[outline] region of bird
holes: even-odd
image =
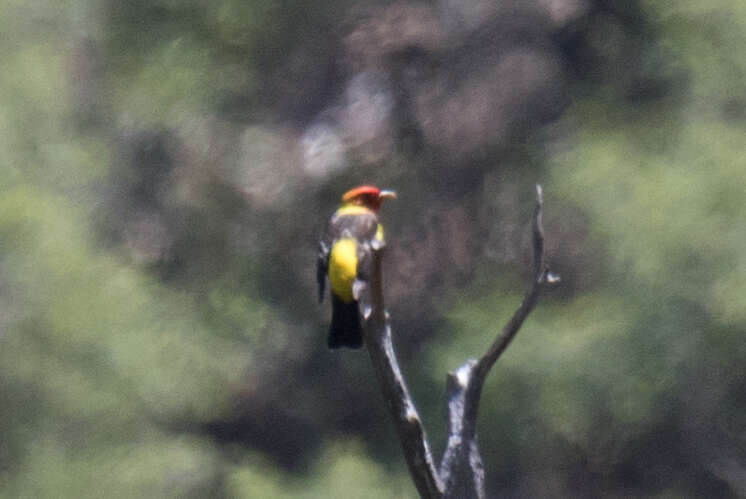
[[[328,277],[332,306],[332,315],[327,344],[330,349],[345,347],[360,349],[363,344],[363,334],[360,321],[360,309],[359,304],[362,295],[366,293],[370,274],[371,250],[382,248],[384,244],[384,230],[378,216],[382,204],[385,199],[396,198],[396,193],[391,190],[382,190],[370,185],[363,185],[344,192],[341,205],[330,218],[327,228],[319,243],[317,262],[317,277],[320,303],[324,302],[325,284]]]

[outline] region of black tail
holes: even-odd
[[[332,293],[332,318],[328,340],[328,348],[335,349],[344,346],[355,349],[361,348],[363,344],[363,340],[358,305],[356,301],[345,303]]]

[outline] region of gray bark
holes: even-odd
[[[384,248],[373,249],[368,315],[363,322],[365,340],[380,385],[396,426],[410,474],[421,497],[428,499],[486,499],[484,471],[478,446],[476,427],[482,388],[491,368],[507,348],[536,304],[543,286],[557,282],[559,278],[550,273],[544,261],[544,236],[542,224],[543,197],[541,186],[537,186],[537,197],[532,225],[534,258],[532,281],[521,304],[484,355],[478,359],[470,359],[447,376],[448,439],[440,465],[436,467],[422,423],[406,385],[393,348],[390,325],[384,304],[381,265]]]

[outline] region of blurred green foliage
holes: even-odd
[[[312,498],[321,497],[340,498],[349,497],[351,492],[362,499],[388,497],[400,499],[417,497],[416,492],[407,475],[394,473],[366,457],[365,449],[357,442],[348,440],[343,443],[335,442],[328,446],[317,459],[310,479],[300,479],[267,470],[268,466],[258,458],[248,458],[229,472],[227,483],[228,494],[233,497],[261,498],[265,497],[282,498]]]
[[[607,2],[592,2],[582,22],[546,37],[580,63],[566,70],[562,111],[548,111],[552,123],[518,115],[514,148],[500,143],[500,134],[483,139],[473,168],[433,166],[442,150],[422,144],[438,133],[424,117],[421,136],[412,131],[448,77],[418,95],[410,86],[453,63],[458,81],[478,64],[457,64],[412,24],[407,34],[439,56],[423,60],[411,46],[391,64],[391,74],[418,74],[401,85],[413,94],[392,107],[416,116],[384,139],[398,144],[384,162],[361,147],[349,154],[351,166],[324,176],[298,168],[304,157],[292,144],[310,140],[302,131],[347,105],[341,89],[354,37],[344,35],[372,5],[288,1],[29,2],[0,2],[0,356],[0,497],[416,497],[364,354],[331,355],[323,348],[327,315],[316,307],[312,268],[315,236],[341,190],[364,177],[404,191],[399,207],[390,207],[394,307],[406,371],[436,447],[442,446],[444,373],[483,351],[522,298],[521,254],[533,183],[545,184],[549,257],[566,284],[547,295],[491,375],[480,412],[480,441],[491,491],[522,497],[734,497],[746,494],[746,345],[742,336],[746,328],[746,141],[746,5],[736,0],[644,2],[617,13]],[[479,51],[474,37],[453,52],[467,60]],[[444,249],[432,258],[417,243]],[[443,212],[427,211],[438,200],[445,200]]]

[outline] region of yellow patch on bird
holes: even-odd
[[[345,204],[337,210],[337,215],[349,215],[368,214],[372,211],[368,208],[360,205],[352,204]]]
[[[376,234],[375,235],[375,239],[380,240],[378,241],[384,242],[384,232],[383,225],[379,223],[377,226]]]
[[[328,271],[329,279],[332,292],[347,304],[353,300],[352,285],[356,277],[358,260],[357,255],[357,243],[355,239],[351,238],[344,238],[339,240],[333,245],[330,256]]]

